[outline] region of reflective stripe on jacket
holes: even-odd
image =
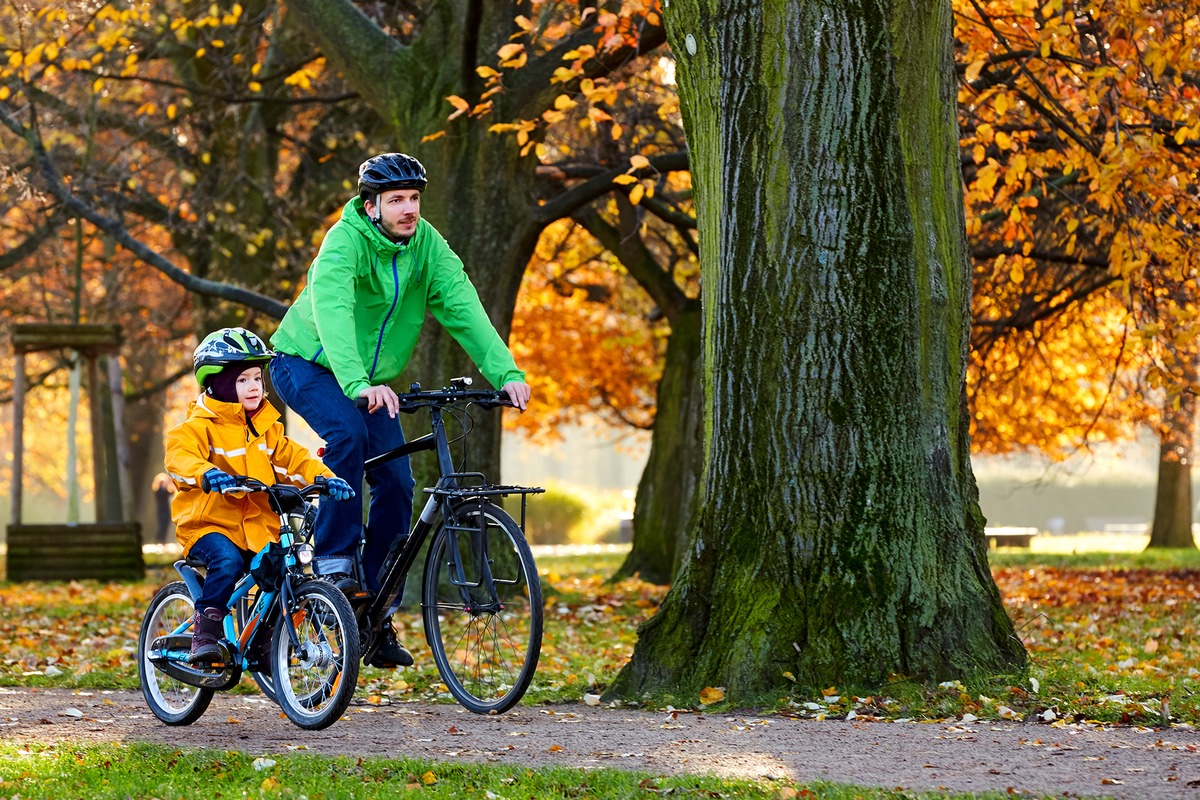
[[[488,317],[459,259],[438,231],[421,218],[414,235],[405,245],[392,242],[368,220],[360,197],[346,204],[340,220],[329,229],[309,270],[305,288],[293,303],[270,342],[275,350],[309,360],[332,371],[346,396],[354,398],[366,387],[384,384],[398,378],[410,360],[427,311],[457,340],[487,380],[497,388],[510,381],[526,379]]]
[[[217,468],[231,475],[245,475],[269,484],[286,482],[296,485],[310,484],[318,476],[333,477],[333,473],[303,447],[287,439],[276,409],[266,401],[251,417],[253,432],[239,403],[222,402],[202,393],[189,407],[187,420],[167,432],[166,469],[179,490],[172,500],[172,513],[178,539],[186,556],[194,542],[207,533],[219,532],[243,549],[257,552],[270,541],[279,541],[279,517],[271,510],[265,493],[226,494],[202,492],[202,476],[210,469]]]

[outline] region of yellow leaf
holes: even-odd
[[[615,177],[613,180],[613,184],[624,185],[629,185],[637,182],[637,178],[628,174],[623,174]]]
[[[1158,649],[1159,644],[1157,640],[1153,638],[1149,638],[1146,642],[1143,648],[1146,653],[1155,653]]]
[[[553,744],[548,748],[548,752],[559,752],[563,750],[563,747],[557,744]]]
[[[265,791],[275,791],[279,789],[280,783],[275,777],[266,777],[261,784],[261,788]]]
[[[630,171],[645,168],[649,166],[649,160],[641,154],[632,156],[630,160],[631,166]]]
[[[967,83],[973,82],[977,79],[983,67],[986,63],[986,59],[981,59],[971,63],[965,71],[964,76]]]
[[[422,782],[426,785],[431,785],[437,783],[437,779],[438,780],[432,771],[428,771],[423,774],[421,778]]]
[[[480,66],[476,68],[476,73],[481,77],[487,79],[501,74],[493,68],[485,65],[486,66]]]
[[[614,124],[612,127],[611,136],[613,140],[619,140],[623,134],[623,130],[622,126],[618,124]]]
[[[633,187],[629,195],[630,202],[635,205],[638,205],[642,199],[645,193],[645,187],[640,183]]]
[[[9,87],[5,86],[0,88],[0,101],[6,100],[10,96],[10,91]]]
[[[261,83],[256,81],[252,81],[248,83],[248,88],[253,92],[261,92],[262,88]]]
[[[453,95],[444,98],[453,105],[457,110],[464,112],[470,107],[468,102],[459,96]]]
[[[555,68],[555,70],[551,78],[551,83],[566,82],[574,79],[577,74],[575,71],[562,67]]]
[[[555,98],[554,107],[556,110],[563,111],[567,110],[576,106],[578,104],[566,94],[561,94]]]
[[[421,140],[422,143],[433,141],[444,136],[446,132],[443,130],[435,133],[424,136]]]
[[[519,53],[523,52],[525,48],[524,44],[516,43],[507,43],[500,48],[497,52],[498,57],[503,61],[510,60]]]
[[[700,701],[702,705],[710,705],[718,702],[724,699],[725,695],[724,687],[706,687],[700,693]]]
[[[838,690],[833,686],[821,690],[823,696],[828,697],[838,694]]]
[[[176,104],[172,103],[167,106],[166,112],[168,119],[174,120],[177,114],[177,109]]]

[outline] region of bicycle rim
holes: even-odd
[[[432,540],[423,582],[423,617],[426,634],[437,668],[452,695],[467,709],[477,713],[500,713],[514,706],[529,688],[537,665],[542,637],[542,602],[540,586],[532,555],[519,527],[505,512],[490,503],[463,506],[456,515],[458,526],[474,531],[453,531],[443,522]],[[481,516],[484,522],[482,534],[478,528]]]
[[[320,729],[332,724],[343,714],[355,691],[359,667],[359,634],[353,611],[342,593],[330,584],[309,580],[296,592],[296,602],[290,614],[298,640],[298,647],[292,648],[286,621],[281,619],[276,626],[273,648],[276,699],[292,722],[305,729]]]
[[[143,695],[155,716],[168,725],[184,725],[192,723],[202,715],[211,701],[213,690],[194,687],[177,680],[155,668],[149,659],[148,648],[155,639],[172,633],[191,620],[194,614],[194,604],[186,585],[180,580],[162,588],[151,601],[139,633],[138,650],[139,681]]]

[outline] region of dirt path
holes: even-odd
[[[731,714],[667,713],[585,706],[523,706],[500,717],[478,717],[451,705],[406,704],[377,707],[357,702],[337,724],[322,732],[304,732],[282,718],[277,708],[258,696],[217,695],[207,713],[191,727],[169,728],[155,720],[138,692],[0,689],[0,734],[7,742],[157,742],[182,747],[233,749],[256,753],[286,752],[299,747],[325,754],[400,756],[535,766],[610,767],[662,774],[705,773],[748,778],[822,779],[871,786],[974,791],[1010,789],[1094,797],[1200,799],[1200,732],[1187,730],[1061,728],[1023,723],[952,725],[799,720]]]

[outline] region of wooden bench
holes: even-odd
[[[985,534],[989,544],[989,548],[994,549],[1000,547],[1010,547],[1029,548],[1033,537],[1038,534],[1038,529],[1031,527],[998,527],[996,528],[985,528]]]
[[[101,580],[141,580],[145,574],[139,523],[106,523],[8,525],[7,530],[7,580],[12,581],[96,579]]]

